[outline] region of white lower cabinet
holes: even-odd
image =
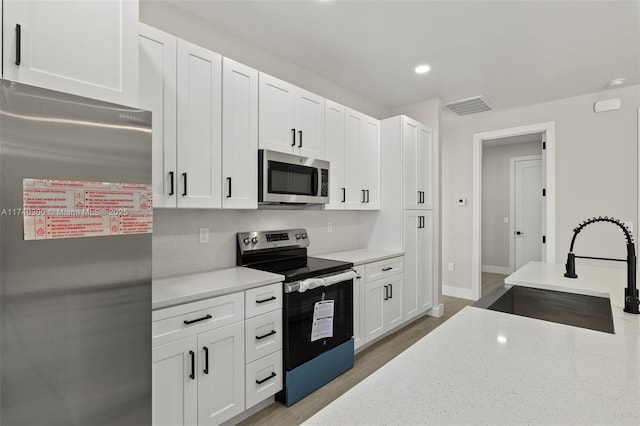
[[[282,283],[277,283],[241,292],[158,310],[152,313],[152,359],[152,401],[153,425],[182,426],[206,426],[222,424],[282,389]]]
[[[366,344],[385,334],[389,331],[403,323],[404,319],[404,290],[403,257],[399,257],[365,265],[364,302],[364,336]]]

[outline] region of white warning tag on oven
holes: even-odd
[[[314,308],[311,337],[311,342],[324,338],[333,337],[334,300],[324,300],[315,303]]]

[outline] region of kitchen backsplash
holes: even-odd
[[[335,251],[349,250],[361,247],[360,212],[354,211],[286,210],[206,210],[184,209],[154,209],[153,247],[153,279],[188,273],[234,266],[236,261],[236,232],[259,230],[274,230],[301,227],[307,229],[310,240],[310,245],[308,251],[310,255]],[[199,244],[199,228],[209,228],[209,244]],[[331,225],[331,232],[327,232],[329,221]]]

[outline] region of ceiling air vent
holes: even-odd
[[[492,110],[493,106],[489,102],[484,96],[477,96],[469,98],[452,102],[445,104],[445,107],[454,113],[460,116],[466,115]]]

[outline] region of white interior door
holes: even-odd
[[[542,163],[541,158],[525,160],[515,161],[514,186],[515,209],[514,238],[514,248],[515,270],[519,269],[529,261],[542,261]]]

